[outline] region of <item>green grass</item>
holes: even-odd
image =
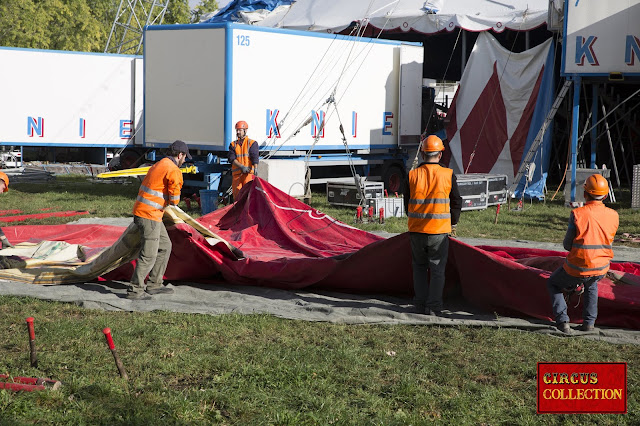
[[[311,424],[423,424],[433,421],[443,424],[632,424],[640,423],[640,347],[608,344],[584,339],[561,338],[525,332],[485,328],[424,326],[356,326],[286,320],[264,315],[229,315],[213,316],[162,312],[140,313],[90,311],[68,304],[45,302],[32,299],[0,296],[0,370],[22,376],[45,376],[63,381],[60,391],[18,393],[0,390],[0,425],[31,424]],[[619,361],[628,363],[628,415],[536,415],[536,362],[548,362],[576,362]],[[110,326],[116,347],[131,380],[120,379],[101,330]],[[29,316],[34,316],[39,367],[29,368],[28,337],[24,319]]]

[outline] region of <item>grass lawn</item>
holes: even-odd
[[[427,423],[484,425],[493,424],[640,424],[640,346],[610,344],[577,338],[562,338],[520,331],[469,327],[344,325],[286,320],[266,315],[205,315],[162,312],[140,313],[94,311],[67,304],[0,295],[0,372],[17,376],[48,377],[63,381],[61,390],[23,393],[0,390],[0,425],[45,424],[101,424],[105,425],[192,424],[406,425]],[[536,415],[536,362],[569,362],[626,362],[628,366],[628,415]],[[26,214],[52,210],[89,210],[96,217],[129,217],[139,184],[136,180],[129,185],[93,183],[78,177],[59,177],[56,183],[14,185],[2,198],[2,209],[20,209]],[[561,242],[569,213],[561,201],[526,204],[523,212],[501,211],[498,225],[494,225],[495,209],[463,213],[458,233],[467,237],[510,238]],[[617,208],[621,217],[621,232],[640,233],[639,212],[630,210],[629,192],[620,191]],[[330,207],[321,193],[314,193],[312,206],[351,225],[354,209]],[[116,347],[131,380],[120,379],[101,329],[111,327]],[[29,367],[29,345],[25,318],[34,316],[39,367]],[[384,224],[363,224],[363,229],[405,232],[406,219],[390,219]],[[77,218],[53,218],[24,222],[30,224],[64,223]]]
[[[0,425],[33,424],[102,424],[106,425],[189,424],[299,424],[384,425],[425,424],[433,421],[443,424],[640,424],[640,347],[610,344],[575,338],[561,338],[519,331],[469,327],[344,325],[287,320],[265,315],[228,315],[214,316],[163,312],[139,313],[93,311],[67,304],[38,301],[33,299],[0,296],[0,371],[22,376],[45,376],[64,381],[59,391],[18,393],[0,390]],[[620,361],[628,363],[628,415],[536,415],[536,362]],[[27,316],[35,317],[39,368],[29,368],[29,345],[25,322]],[[116,348],[130,378],[128,382],[120,378],[101,329],[110,326]]]

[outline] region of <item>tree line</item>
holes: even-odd
[[[120,0],[0,0],[0,46],[43,49],[94,52],[104,51],[116,15],[121,2]],[[167,10],[164,16],[163,24],[185,24],[199,21],[202,15],[217,9],[217,0],[201,0],[194,10],[190,9],[188,0],[168,0]],[[148,0],[145,5],[151,5]]]

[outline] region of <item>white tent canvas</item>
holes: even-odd
[[[549,4],[548,0],[434,0],[430,1],[418,0],[352,0],[348,1],[322,0],[299,0],[288,7],[280,7],[255,24],[261,26],[274,27],[334,33],[342,31],[355,21],[386,30],[417,31],[423,33],[436,33],[444,30],[451,31],[458,27],[471,31],[482,31],[491,30],[501,33],[504,29],[519,30],[530,30],[546,23]]]

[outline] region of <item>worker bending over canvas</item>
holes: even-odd
[[[229,147],[228,160],[232,167],[232,185],[234,201],[236,201],[241,188],[248,183],[253,180],[256,173],[256,168],[259,161],[259,147],[257,142],[247,137],[248,124],[244,121],[238,121],[235,125],[237,140],[232,142]]]
[[[183,184],[183,178],[180,168],[187,158],[192,159],[187,144],[177,139],[169,148],[168,156],[159,161],[150,168],[140,187],[139,191],[133,210],[134,222],[141,236],[141,248],[131,280],[131,287],[128,291],[127,298],[132,299],[150,299],[149,295],[173,293],[173,289],[164,286],[163,277],[170,257],[172,245],[167,231],[162,221],[165,207],[169,205],[178,205]],[[150,279],[144,283],[148,274]]]
[[[443,291],[445,280],[445,269],[448,255],[449,235],[458,223],[462,206],[462,202],[453,170],[439,165],[444,149],[444,145],[441,139],[433,134],[422,142],[421,151],[422,163],[415,169],[410,171],[404,190],[405,211],[407,211],[412,257],[413,279],[415,296],[414,303],[418,312],[430,315],[437,315],[443,313]]]
[[[557,328],[565,333],[570,333],[569,318],[567,314],[567,306],[563,292],[584,293],[583,308],[583,321],[581,331],[593,331],[597,315],[598,293],[598,281],[606,275],[613,255],[612,244],[619,225],[619,218],[617,212],[605,206],[603,202],[609,193],[608,180],[599,174],[593,174],[584,182],[584,190],[585,206],[574,209],[570,214],[568,228],[563,243],[564,248],[570,252],[563,265],[552,274],[547,283],[548,290],[551,297],[553,313]]]

